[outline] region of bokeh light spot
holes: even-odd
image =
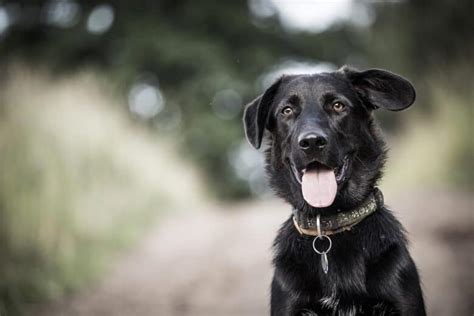
[[[265,0],[249,0],[248,3],[250,11],[256,16],[260,18],[268,18],[276,14],[277,10],[271,1]]]
[[[10,19],[6,9],[2,8],[4,7],[0,7],[0,35],[5,32],[8,28],[10,24]]]
[[[138,82],[131,87],[128,97],[129,107],[131,112],[136,114],[140,117],[144,119],[149,119],[153,117],[160,112],[164,108],[165,102],[164,98],[161,92],[158,87],[152,84],[145,82]]]
[[[233,171],[237,177],[247,182],[250,190],[255,195],[261,195],[265,193],[269,190],[265,176],[264,157],[261,152],[258,151],[251,147],[247,141],[243,140],[241,143],[237,144],[234,148],[229,151],[228,158],[229,162],[232,167]]]
[[[46,23],[59,27],[64,28],[70,27],[74,25],[78,22],[80,11],[80,6],[76,2],[65,0],[60,1],[53,1],[48,3],[45,8],[44,14]]]
[[[371,26],[375,18],[373,10],[366,4],[353,0],[333,0],[329,1],[325,0],[316,1],[298,0],[291,1],[271,0],[249,0],[249,8],[253,15],[258,18],[263,19],[277,15],[282,26],[289,31],[307,31],[317,33],[325,31],[338,22],[349,22],[356,26],[361,27]]]
[[[113,7],[107,4],[103,4],[105,5],[100,5],[95,7],[91,12],[88,18],[87,23],[87,30],[91,33],[97,34],[101,34],[107,32],[111,27],[113,23],[114,19],[114,12]]]

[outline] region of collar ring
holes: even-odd
[[[316,236],[313,240],[313,244],[312,242],[313,249],[316,253],[320,255],[324,255],[328,253],[331,249],[332,245],[332,241],[330,237],[326,235],[318,235],[320,236]],[[319,239],[321,239],[321,240],[325,239],[327,240],[329,244],[327,249],[325,250],[319,250],[316,245],[316,241]]]

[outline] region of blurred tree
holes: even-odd
[[[3,7],[14,19],[1,40],[0,55],[3,64],[20,58],[32,63],[45,63],[57,72],[76,70],[84,66],[94,66],[107,72],[118,81],[125,96],[130,86],[145,74],[158,78],[160,87],[168,101],[167,107],[174,107],[181,115],[181,129],[173,131],[178,139],[183,139],[183,154],[195,159],[210,176],[211,184],[222,197],[235,197],[247,195],[249,190],[243,181],[237,179],[229,166],[227,153],[243,135],[239,116],[229,120],[221,120],[212,110],[212,98],[218,91],[231,88],[239,94],[242,100],[249,100],[259,93],[255,80],[266,70],[286,57],[331,61],[337,64],[343,63],[349,52],[360,51],[359,41],[350,40],[355,36],[349,29],[341,29],[320,34],[290,34],[282,30],[275,17],[267,19],[258,26],[248,9],[246,1],[221,2],[208,0],[200,1],[114,1],[111,5],[113,20],[110,28],[103,32],[90,32],[91,15],[98,7],[90,2],[56,1],[13,1],[4,3]],[[156,116],[154,125],[159,125],[160,116]],[[71,23],[65,17],[70,10]]]
[[[243,136],[239,115],[224,120],[213,111],[213,100],[216,93],[225,89],[233,89],[240,97],[240,102],[249,100],[260,92],[255,80],[272,66],[287,58],[306,60],[326,61],[339,65],[349,62],[358,66],[375,66],[388,68],[408,75],[423,86],[422,76],[431,68],[441,72],[452,64],[472,56],[472,20],[469,15],[470,0],[429,2],[424,0],[414,0],[401,3],[370,3],[376,14],[376,22],[367,30],[363,31],[341,23],[322,33],[288,32],[280,26],[276,13],[263,19],[251,15],[246,1],[187,1],[183,0],[137,1],[116,0],[108,3],[70,1],[20,0],[3,2],[2,9],[10,23],[1,36],[0,57],[3,64],[19,58],[28,62],[46,64],[57,72],[74,71],[86,65],[101,69],[117,81],[119,92],[126,97],[131,86],[137,81],[155,78],[165,98],[167,110],[149,120],[150,126],[158,128],[171,118],[166,113],[181,121],[180,129],[167,129],[180,141],[183,154],[197,161],[209,176],[210,184],[221,197],[236,198],[248,195],[248,186],[236,177],[228,162],[228,154]],[[382,115],[383,120],[394,120],[389,118]]]

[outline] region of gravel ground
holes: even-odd
[[[272,274],[271,261],[271,244],[279,225],[289,216],[290,208],[278,200],[268,200],[229,206],[211,205],[204,211],[185,216],[181,215],[171,216],[161,222],[131,251],[123,256],[99,284],[35,311],[35,315],[183,315],[211,316],[216,315],[268,315],[269,289]],[[420,271],[429,315],[473,315],[474,311],[474,254],[474,198],[469,194],[433,191],[412,193],[405,195],[386,195],[385,199],[408,230],[411,243],[411,251]]]

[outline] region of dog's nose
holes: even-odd
[[[300,149],[304,151],[306,153],[317,152],[315,151],[321,150],[325,148],[328,142],[327,137],[323,134],[319,134],[312,132],[311,133],[307,133],[303,134],[298,138],[298,142]]]

